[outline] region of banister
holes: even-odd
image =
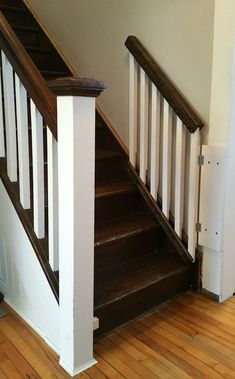
[[[167,76],[140,42],[135,36],[129,36],[126,41],[125,45],[136,60],[160,92],[183,123],[191,133],[194,133],[197,128],[202,128],[204,124],[184,97],[180,93],[172,82]]]
[[[27,53],[19,40],[4,16],[2,12],[0,12],[0,47],[4,52],[13,67],[14,70],[20,79],[39,111],[42,115],[46,123],[50,129],[54,137],[57,138],[56,98],[48,88],[43,78],[35,65]]]

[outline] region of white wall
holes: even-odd
[[[230,124],[229,137],[228,150],[227,167],[225,189],[224,221],[224,228],[223,251],[221,269],[221,302],[234,294],[235,290],[235,234],[234,230],[235,222],[235,203],[234,199],[235,195],[235,41],[234,43],[234,50],[232,88],[232,95],[229,110],[230,108]],[[235,35],[235,29],[234,31],[234,37]]]
[[[210,101],[212,58],[214,7],[214,0],[97,0],[50,0],[45,1],[31,0],[27,1],[42,21],[49,33],[76,70],[83,75],[107,81],[109,87],[99,99],[101,107],[126,144],[128,140],[128,56],[124,43],[128,35],[136,35],[173,80],[178,87],[199,113],[208,125],[210,114]]]
[[[10,305],[57,351],[59,351],[59,307],[57,303],[33,249],[8,195],[1,181],[0,182],[0,290],[5,296],[6,302]]]
[[[214,26],[213,49],[212,79],[209,129],[209,138],[208,143],[212,145],[221,146],[226,146],[228,142],[228,137],[231,112],[230,112],[232,89],[233,48],[234,46],[235,20],[235,0],[215,0],[215,13]]]

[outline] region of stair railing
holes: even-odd
[[[59,306],[60,316],[60,364],[72,375],[77,374],[95,363],[93,356],[93,318],[94,256],[94,188],[95,142],[95,99],[105,87],[104,83],[75,77],[59,79],[46,83],[1,12],[0,13],[0,47],[1,53],[0,100],[0,163],[1,177],[5,179],[15,207],[19,215],[26,211],[33,214],[34,233],[39,241],[45,239],[48,227],[49,262],[53,271],[59,270],[60,298],[58,299],[58,283],[53,283],[47,269],[48,263],[47,257],[40,253],[38,257],[47,276],[55,295],[60,302]],[[9,188],[19,186],[20,200]],[[46,198],[48,198],[48,216],[45,211]],[[57,117],[58,119],[58,143],[57,140]],[[32,243],[31,233],[26,230]],[[28,142],[31,133],[31,143]],[[45,160],[47,164],[47,171],[45,167]]]
[[[129,36],[125,43],[129,53],[129,156],[130,162],[139,174],[142,181],[147,187],[154,200],[159,204],[164,215],[173,225],[175,231],[179,238],[183,239],[192,258],[194,260],[197,243],[197,235],[196,228],[198,212],[199,170],[198,159],[200,144],[200,129],[204,125],[189,104],[135,36]]]
[[[1,78],[3,91],[0,95],[3,100],[0,104],[0,158],[6,158],[7,174],[11,182],[19,182],[20,201],[24,210],[33,209],[33,217],[34,231],[38,239],[44,239],[46,235],[45,195],[48,194],[49,242],[49,259],[53,270],[58,270],[58,245],[56,241],[59,233],[56,233],[58,218],[56,214],[58,207],[53,204],[57,200],[56,169],[56,164],[54,151],[56,147],[57,130],[56,111],[56,98],[47,87],[45,81],[20,42],[2,13],[0,11],[0,40],[2,73]],[[47,189],[45,192],[45,180],[48,175]],[[48,172],[43,168],[46,160]],[[31,143],[29,143],[29,130],[31,135]]]

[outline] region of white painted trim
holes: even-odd
[[[17,125],[18,149],[19,175],[20,199],[22,205],[24,209],[30,209],[31,202],[30,189],[30,184],[29,161],[29,148],[28,125],[27,102],[27,92],[16,73],[15,76],[15,81],[16,103]]]
[[[6,296],[5,298],[4,296],[4,302],[13,309],[13,311],[17,313],[20,317],[47,343],[54,352],[59,355],[60,353],[59,346],[57,346],[49,339],[48,338],[41,328],[37,325],[28,317],[22,312],[20,311],[18,307],[13,304],[10,299]]]
[[[80,366],[75,369],[73,369],[66,364],[61,358],[59,362],[59,363],[63,369],[64,368],[72,377],[77,375],[88,369],[94,365],[97,364],[97,361],[94,359],[91,360],[85,364]]]
[[[140,137],[139,160],[139,176],[145,185],[147,177],[146,174],[148,159],[148,83],[149,81],[145,72],[141,67],[140,69],[140,88],[139,121],[139,126],[140,130],[139,133]]]
[[[57,96],[58,122],[58,165],[59,199],[59,237],[60,309],[61,361],[74,375],[73,369],[81,368],[93,361],[93,308],[94,298],[93,294],[94,282],[94,199],[95,141],[95,98],[64,96]]]
[[[47,126],[47,159],[48,181],[48,226],[49,262],[51,267],[53,271],[59,270],[59,248],[58,241],[59,237],[58,222],[58,144],[53,135]]]
[[[135,61],[135,59],[131,53],[129,53],[129,159],[134,168],[136,168],[137,140],[137,64]]]
[[[170,207],[171,197],[171,172],[172,166],[171,162],[172,158],[172,139],[173,117],[173,112],[171,108],[165,99],[163,101],[163,119],[162,123],[163,131],[162,143],[163,147],[162,158],[162,211],[169,220]]]
[[[41,115],[34,104],[32,99],[30,99],[31,111],[31,118],[32,140],[32,147],[33,169],[33,194],[34,216],[34,230],[38,238],[45,238],[45,204],[44,181],[44,155],[43,132],[43,120]]]
[[[6,136],[7,154],[7,171],[9,178],[12,182],[17,182],[17,157],[16,134],[16,122],[15,113],[14,90],[13,73],[13,69],[10,63],[2,50],[2,62],[3,84],[4,107],[5,115]]]
[[[3,106],[2,99],[0,102],[0,158],[5,157],[5,146],[4,131],[3,114]],[[0,73],[0,98],[1,100],[3,95],[2,90],[2,76]]]
[[[222,251],[221,276],[221,286],[220,301],[224,301],[233,295],[235,291],[235,269],[234,271],[235,263],[235,235],[234,231],[235,209],[234,192],[235,194],[235,44],[234,42],[233,61],[232,84],[232,90],[230,108],[230,126],[228,142],[228,148],[226,169],[225,178],[225,191],[224,214],[223,232]]]
[[[161,100],[159,92],[153,83],[151,85],[151,149],[150,180],[150,192],[154,199],[157,200],[158,190],[159,184],[160,162],[160,112]]]

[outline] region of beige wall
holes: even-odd
[[[56,43],[61,49],[74,67],[80,74],[107,81],[109,87],[99,100],[101,107],[126,143],[128,139],[128,55],[124,43],[127,36],[131,34],[137,36],[173,80],[178,87],[193,105],[205,122],[209,123],[212,59],[214,8],[214,0],[49,0],[45,1],[27,0],[37,14]]]

